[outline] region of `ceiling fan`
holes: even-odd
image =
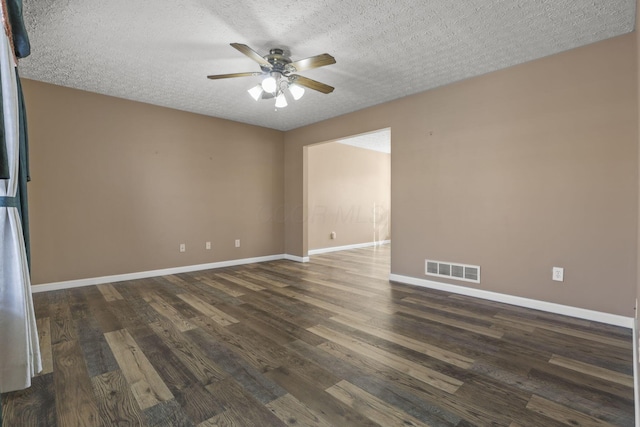
[[[294,73],[337,63],[334,57],[326,53],[295,61],[291,60],[290,56],[285,55],[283,49],[275,48],[271,49],[268,55],[262,56],[246,45],[238,43],[231,43],[231,46],[259,64],[262,71],[214,75],[206,76],[213,80],[219,79],[254,76],[266,76],[259,85],[249,89],[249,93],[255,100],[276,98],[275,108],[282,108],[287,106],[285,94],[287,90],[295,100],[300,99],[304,93],[304,87],[326,94],[330,93],[335,89],[331,86]]]

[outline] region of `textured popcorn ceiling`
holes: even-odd
[[[32,55],[21,61],[21,75],[31,79],[282,130],[288,130],[443,85],[629,32],[634,29],[635,0],[368,0],[292,0],[285,2],[243,0],[24,0],[25,18],[32,44]],[[232,42],[245,43],[263,55],[272,47],[285,48],[295,60],[326,52],[336,57],[336,64],[300,74],[336,87],[333,93],[325,95],[309,90],[300,101],[290,103],[289,107],[275,111],[272,101],[254,101],[245,91],[258,83],[258,76],[211,81],[205,75],[260,70],[258,65],[228,45]]]
[[[349,138],[335,141],[342,144],[349,145],[356,147],[367,149],[384,153],[390,154],[391,150],[391,132],[389,127],[381,130],[355,136]]]

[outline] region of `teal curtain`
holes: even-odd
[[[4,135],[0,135],[0,179],[9,179],[9,168],[6,148],[6,144],[4,139]],[[1,122],[4,121],[0,118],[0,127],[5,128]]]
[[[23,7],[22,0],[7,0],[6,2],[12,34],[14,48],[16,57],[19,58],[23,58],[29,55],[31,50],[29,39],[23,19]]]
[[[30,272],[31,268],[30,243],[28,210],[27,183],[30,179],[28,147],[27,121],[22,88],[18,71],[16,67],[17,89],[18,89],[19,111],[19,170],[18,172],[19,176],[18,187],[16,195],[18,199],[18,209],[20,214],[27,257]]]

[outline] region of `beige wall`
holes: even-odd
[[[29,123],[32,179],[29,189],[34,284],[143,271],[283,253],[283,133],[272,130],[31,81],[23,80]],[[179,243],[186,243],[186,253],[179,253]],[[241,239],[241,248],[234,248],[234,239]],[[212,250],[205,250],[205,241],[212,241]]]
[[[385,127],[392,129],[392,228],[393,232],[392,273],[424,279],[424,258],[481,265],[483,283],[474,285],[451,281],[455,284],[632,317],[636,290],[638,200],[638,122],[635,36],[630,34],[440,88],[285,133],[285,197],[286,203],[285,246],[288,253],[304,255],[306,251],[304,213],[305,209],[303,146]],[[565,282],[551,282],[552,266],[565,267]]]
[[[388,154],[338,143],[327,143],[313,146],[308,148],[308,227],[309,249],[317,249],[349,245],[385,240],[390,238],[389,210],[390,206],[390,155]],[[331,231],[336,231],[336,239],[330,239]],[[374,205],[377,213],[374,218]]]

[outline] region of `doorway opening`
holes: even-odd
[[[391,236],[391,130],[387,128],[375,131],[317,144],[307,147],[306,175],[307,231],[308,252],[309,256],[330,252],[390,244]]]

